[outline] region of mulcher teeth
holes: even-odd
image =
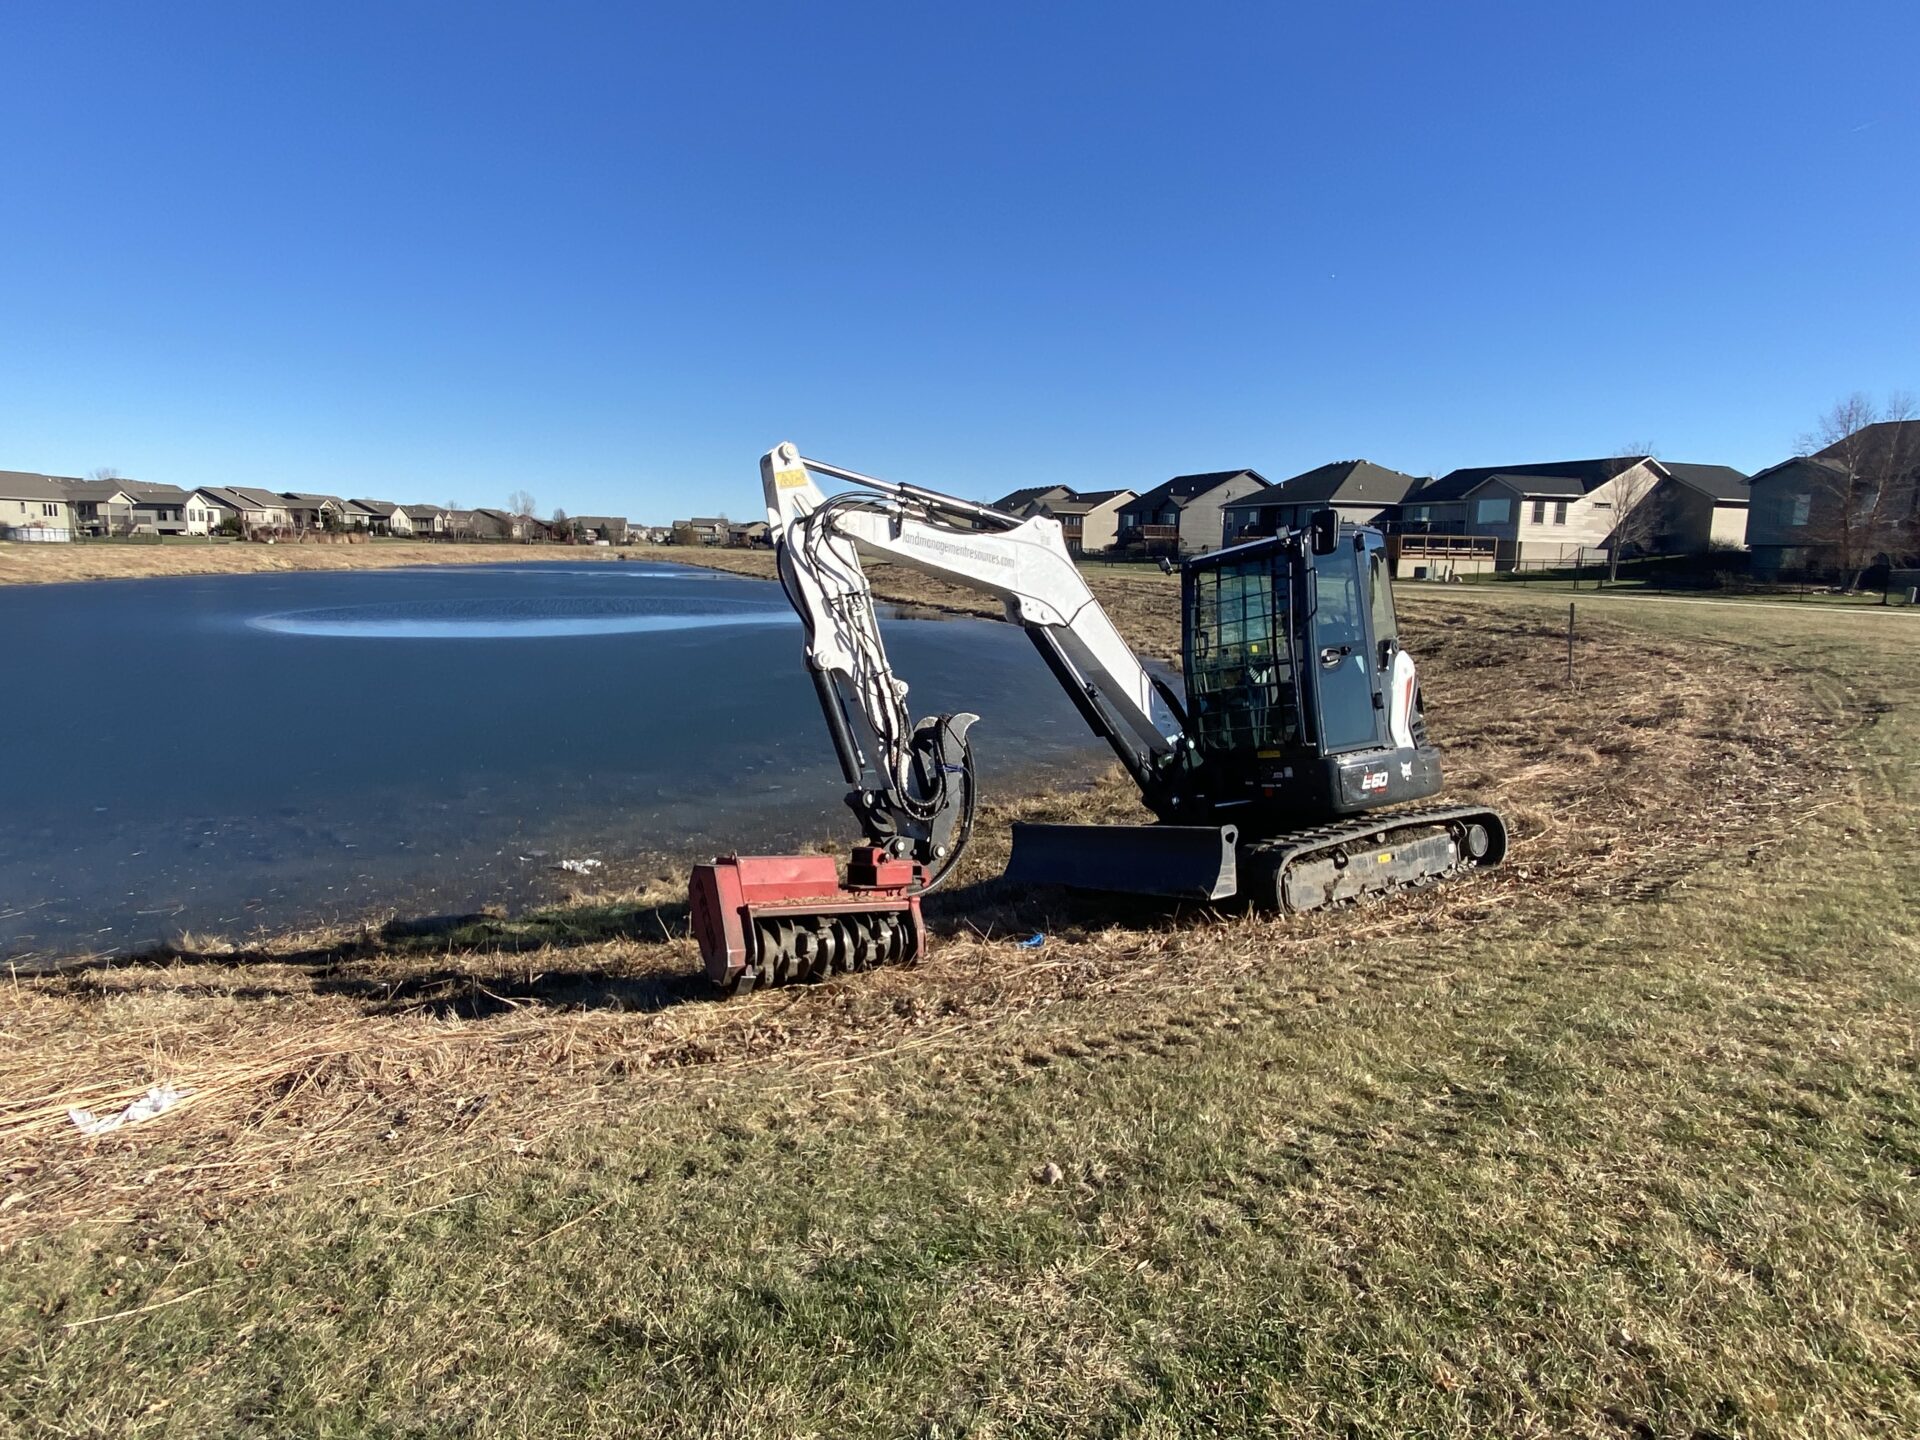
[[[895,912],[866,914],[805,915],[783,914],[756,920],[755,982],[761,985],[782,984],[868,970],[882,964],[907,963],[919,957],[912,950],[914,935]]]

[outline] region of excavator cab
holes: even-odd
[[[1308,530],[1248,543],[1187,561],[1183,567],[1183,653],[1190,732],[1200,756],[1206,803],[1247,820],[1270,812],[1293,827],[1432,796],[1443,785],[1438,755],[1425,738],[1413,665],[1400,648],[1384,539],[1372,528],[1342,525],[1327,511]]]

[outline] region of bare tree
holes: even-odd
[[[1916,544],[1915,486],[1920,483],[1920,425],[1913,396],[1896,392],[1880,407],[1858,392],[1834,405],[1820,417],[1813,432],[1800,438],[1800,448],[1815,473],[1812,502],[1809,506],[1809,536],[1826,549],[1851,590],[1858,589],[1866,571],[1883,556],[1897,557]]]
[[[525,490],[518,490],[507,496],[507,510],[513,515],[524,518],[534,518],[537,508],[537,504],[533,496]]]
[[[110,466],[102,466],[91,470],[88,475],[89,481],[102,482],[117,480],[123,478],[117,468]]]
[[[568,515],[564,508],[556,507],[551,513],[551,523],[557,526],[563,526],[568,520]]]
[[[1648,502],[1660,479],[1648,463],[1657,457],[1658,451],[1651,443],[1635,442],[1621,448],[1616,458],[1637,462],[1615,478],[1609,490],[1613,519],[1607,543],[1609,552],[1608,583],[1617,581],[1620,556],[1626,547],[1650,548],[1660,526],[1660,507]]]

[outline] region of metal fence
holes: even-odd
[[[1802,600],[1859,604],[1905,605],[1911,603],[1913,587],[1920,584],[1920,572],[1893,571],[1887,582],[1853,591],[1830,576],[1808,573],[1780,573],[1757,578],[1748,573],[1742,555],[1738,563],[1714,568],[1710,558],[1688,557],[1692,563],[1673,563],[1660,560],[1622,561],[1616,576],[1607,560],[1568,566],[1556,561],[1517,561],[1496,573],[1460,577],[1468,583],[1570,591],[1611,591],[1701,598]],[[1910,573],[1916,577],[1911,583],[1899,584],[1899,577]]]

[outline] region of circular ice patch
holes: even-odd
[[[660,632],[729,626],[793,623],[791,611],[747,602],[674,603],[670,608],[663,603],[632,599],[530,598],[492,598],[482,601],[426,601],[290,611],[253,617],[247,622],[251,628],[278,633],[343,638],[418,639],[513,639]]]

